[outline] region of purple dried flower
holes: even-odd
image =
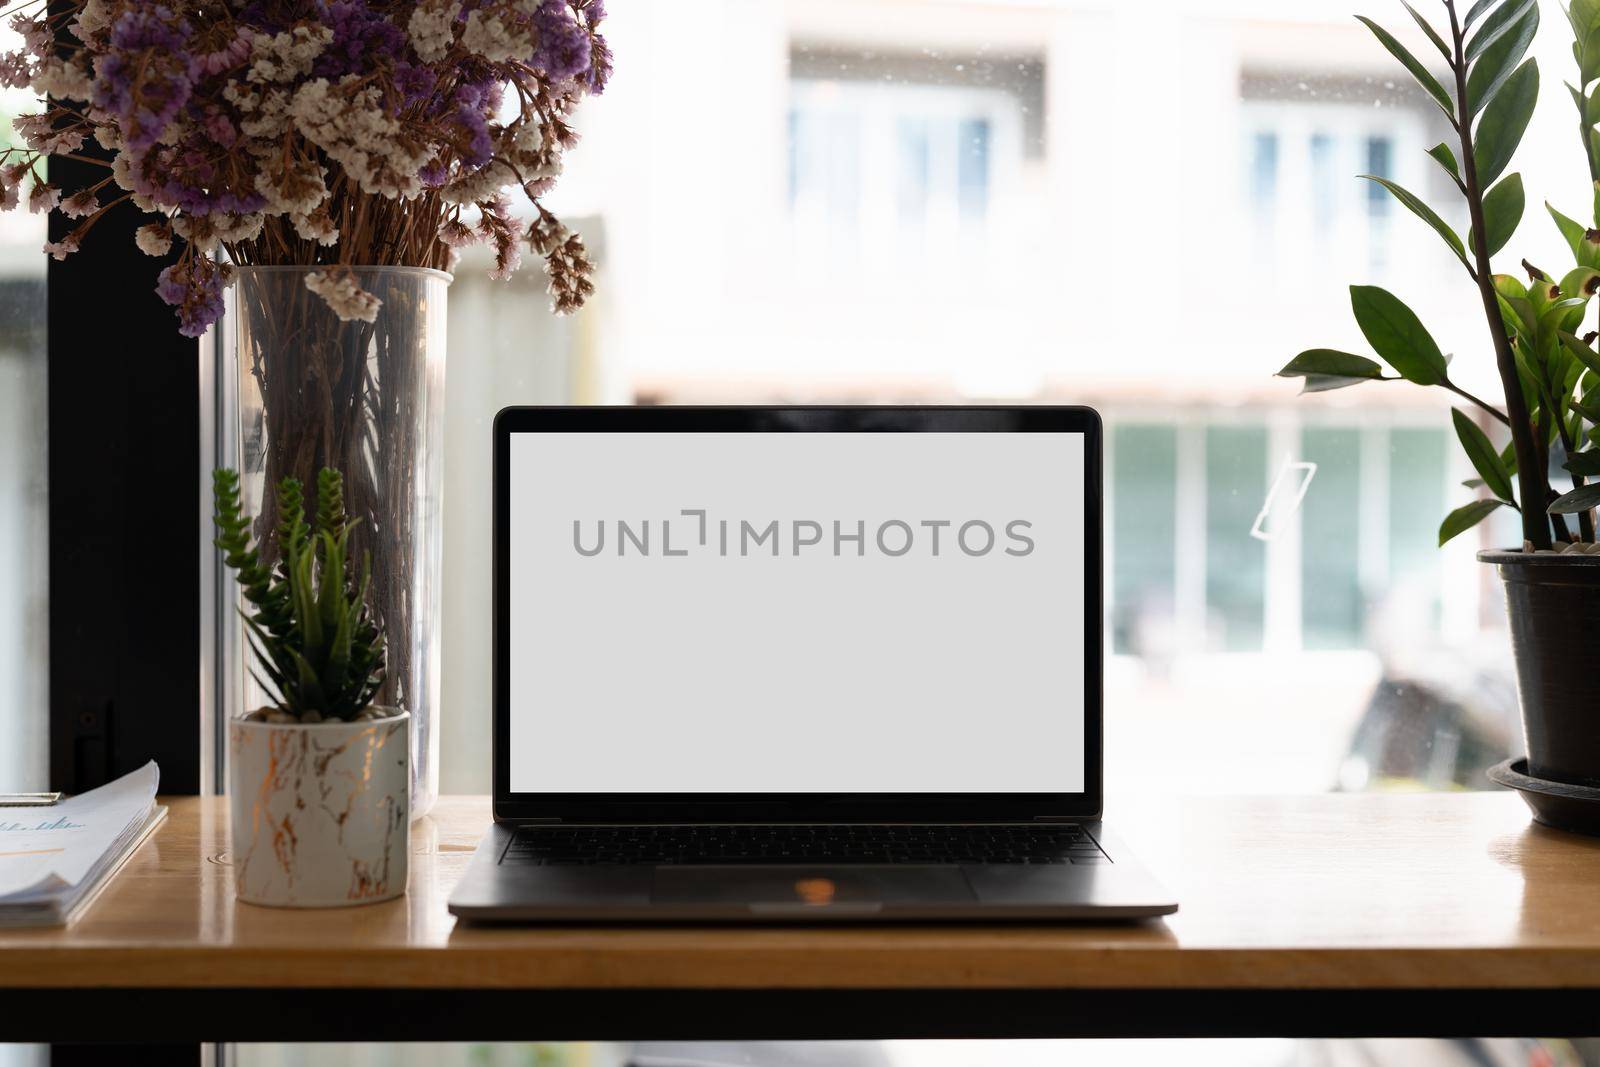
[[[228,116],[218,111],[210,111],[206,116],[204,122],[204,128],[208,136],[215,142],[224,147],[230,147],[236,142],[238,134],[237,130]]]
[[[613,69],[613,56],[605,39],[598,33],[599,25],[607,17],[603,0],[577,0],[576,6],[590,38],[590,62],[586,80],[586,87],[591,95],[602,95]]]
[[[459,149],[463,165],[469,169],[477,169],[487,164],[493,156],[494,144],[489,129],[489,120],[494,113],[489,99],[493,94],[481,86],[463,85],[458,88],[455,97],[456,108],[454,118],[456,123],[467,136],[467,143]]]
[[[435,158],[423,166],[418,172],[418,176],[424,188],[431,189],[436,189],[441,187],[447,182],[449,177],[447,164],[442,160]]]
[[[95,60],[94,105],[118,117],[124,143],[129,150],[140,151],[154,146],[191,96],[197,65],[185,50],[192,28],[163,4],[124,11],[112,26],[107,52]]]
[[[571,9],[565,0],[543,0],[532,18],[537,32],[536,51],[529,61],[530,66],[545,73],[552,80],[563,81],[577,77],[590,69],[590,35],[574,17]]]
[[[199,338],[223,313],[223,291],[226,280],[222,268],[204,256],[191,254],[160,272],[156,293],[167,304],[177,309],[180,335]]]
[[[562,153],[577,141],[567,117],[578,97],[603,91],[613,60],[598,27],[606,15],[603,0],[242,0],[211,4],[154,0],[63,0],[73,49],[58,54],[54,37],[61,25],[39,14],[13,18],[24,47],[0,56],[0,84],[29,84],[57,100],[88,101],[84,109],[55,103],[15,122],[22,143],[0,168],[0,210],[17,207],[47,156],[75,152],[89,137],[113,155],[115,184],[162,221],[141,228],[139,247],[162,256],[182,241],[179,263],[162,272],[156,292],[176,310],[183,333],[198,336],[220,315],[228,271],[210,257],[219,247],[260,257],[306,258],[309,243],[331,248],[328,261],[454,262],[454,245],[471,233],[458,214],[473,211],[503,276],[516,268],[521,229],[502,193],[514,184],[537,204],[561,173]],[[586,256],[570,237],[543,248],[560,308],[576,307],[591,289]],[[87,221],[74,235],[50,247],[64,256],[100,210],[95,190],[76,191],[59,209]],[[56,206],[55,187],[39,182],[27,200],[39,212]],[[368,198],[408,201],[399,211],[365,212]]]
[[[368,74],[380,59],[392,64],[406,52],[405,33],[363,0],[318,0],[317,11],[321,22],[333,31],[333,39],[317,59],[313,71],[316,76],[336,78],[349,74]]]
[[[394,67],[394,85],[400,96],[399,110],[404,111],[432,96],[437,85],[438,75],[432,67],[401,61]]]

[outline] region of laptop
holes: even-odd
[[[494,422],[493,824],[448,903],[465,920],[513,922],[711,922],[1134,919],[1175,912],[1175,900],[1104,827],[1102,816],[1102,429],[1089,408],[1023,407],[752,407],[506,408]]]

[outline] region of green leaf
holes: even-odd
[[[299,707],[294,710],[298,714],[311,709],[326,714],[328,707],[328,701],[316,671],[304,656],[291,647],[289,652],[297,671],[294,687],[298,690]]]
[[[1328,391],[1358,384],[1364,381],[1384,379],[1381,366],[1374,361],[1361,356],[1329,349],[1314,349],[1301,352],[1277,374],[1282,377],[1299,377],[1304,379],[1303,393]]]
[[[1480,17],[1498,4],[1501,0],[1476,0],[1465,16],[1462,22],[1462,29],[1466,31]]]
[[[1476,60],[1511,31],[1525,16],[1530,7],[1536,9],[1536,0],[1510,0],[1487,17],[1479,30],[1467,43],[1465,57],[1469,64]]]
[[[1514,441],[1508,441],[1506,445],[1499,453],[1499,457],[1509,476],[1515,477],[1517,466]],[[1481,487],[1486,483],[1480,478],[1474,477],[1463,481],[1462,485],[1468,488],[1476,489]]]
[[[1450,47],[1437,32],[1412,5],[1405,0],[1401,0],[1402,4],[1447,62],[1452,58],[1452,52]]]
[[[1570,296],[1591,297],[1600,291],[1600,271],[1586,267],[1576,267],[1563,276],[1559,284],[1563,293]]]
[[[1533,332],[1537,327],[1537,316],[1527,290],[1514,276],[1498,274],[1493,276],[1492,280],[1499,302],[1506,329],[1514,333]]]
[[[1581,40],[1591,28],[1600,23],[1600,3],[1595,0],[1573,0],[1567,6],[1566,11],[1574,36]]]
[[[1423,385],[1436,385],[1445,379],[1446,363],[1437,344],[1411,309],[1391,293],[1377,286],[1352,286],[1350,290],[1354,315],[1365,337],[1379,355],[1407,380]]]
[[[1564,469],[1574,474],[1582,476],[1600,476],[1600,449],[1592,449],[1569,455],[1567,462],[1563,464]]]
[[[1600,76],[1600,26],[1591,26],[1588,32],[1581,39],[1581,46],[1577,51],[1577,57],[1579,62],[1581,82],[1585,87]]]
[[[1576,261],[1582,263],[1582,256],[1580,248],[1585,236],[1585,227],[1581,224],[1562,213],[1546,201],[1545,206],[1567,243]]]
[[[1480,427],[1468,416],[1459,409],[1452,408],[1452,416],[1456,434],[1469,459],[1487,487],[1499,498],[1509,503],[1514,501],[1510,476],[1500,459],[1499,454]]]
[[[1582,400],[1569,400],[1569,406],[1586,420],[1593,424],[1600,425],[1600,405],[1593,404]]]
[[[1504,503],[1500,500],[1479,499],[1451,512],[1442,523],[1439,531],[1438,542],[1441,546],[1461,533],[1475,526]]]
[[[1486,194],[1483,203],[1486,249],[1489,256],[1495,255],[1507,244],[1519,225],[1525,208],[1524,192],[1520,175],[1513,172]],[[1473,236],[1469,230],[1469,239]]]
[[[1588,485],[1573,490],[1561,496],[1551,503],[1546,511],[1550,514],[1572,514],[1587,511],[1600,505],[1600,485]]]
[[[1490,186],[1502,174],[1516,152],[1532,114],[1538,95],[1539,78],[1535,59],[1529,59],[1516,69],[1484,111],[1473,140],[1473,149],[1480,188]]]
[[[1367,26],[1389,52],[1404,65],[1418,83],[1429,93],[1444,112],[1453,119],[1454,105],[1449,95],[1431,72],[1385,29],[1366,17],[1357,15],[1357,19]]]
[[[1540,312],[1540,324],[1549,325],[1552,320],[1564,320],[1573,309],[1585,307],[1587,301],[1584,297],[1564,297],[1546,304]],[[1565,323],[1558,321],[1558,326]]]
[[[1427,151],[1429,155],[1459,184],[1461,182],[1458,163],[1453,152],[1447,143],[1442,142]]]
[[[316,536],[323,550],[323,564],[317,596],[317,606],[323,631],[330,632],[337,626],[339,616],[344,606],[345,570],[344,566],[343,535],[337,538],[331,533],[320,531]]]
[[[1463,264],[1467,263],[1463,244],[1458,234],[1422,200],[1394,182],[1380,176],[1364,174],[1359,177],[1375,182],[1384,188],[1413,213],[1426,222],[1442,237]]]
[[[1492,29],[1498,28],[1497,38],[1488,44],[1469,72],[1467,91],[1470,115],[1476,115],[1494,98],[1514,72],[1536,34],[1540,18],[1538,5],[1530,1],[1524,4],[1509,3],[1485,24],[1477,40]],[[1515,18],[1497,27],[1493,20],[1503,12],[1519,12]]]

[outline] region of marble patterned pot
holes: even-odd
[[[330,907],[370,903],[400,897],[407,885],[409,846],[409,712],[381,708],[390,714],[380,719],[299,724],[236,719],[229,722],[229,798],[232,838],[230,846],[237,898],[248,903],[284,907]]]

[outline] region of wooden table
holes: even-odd
[[[235,903],[222,798],[171,798],[171,817],[87,915],[69,930],[0,931],[0,1040],[189,1040],[739,1038],[1110,1035],[1594,1035],[1600,1026],[1600,842],[1533,826],[1517,797],[1498,793],[1196,799],[1112,812],[1119,835],[1176,890],[1182,910],[1167,921],[1139,925],[480,929],[456,924],[445,903],[489,817],[486,798],[446,798],[415,829],[410,895],[390,903],[343,910],[289,911]]]

